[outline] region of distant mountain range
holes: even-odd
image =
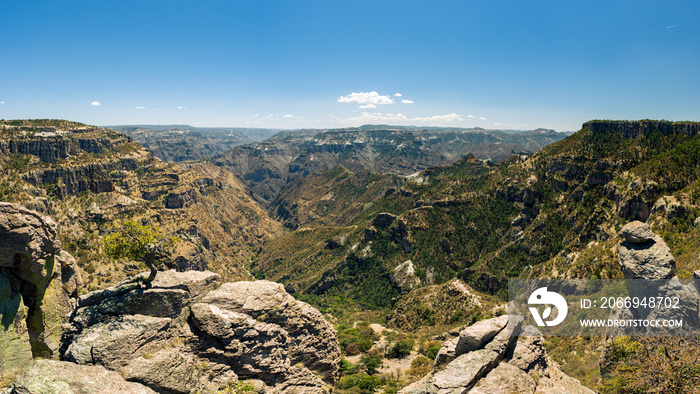
[[[265,205],[269,204],[286,184],[313,173],[325,170],[341,165],[351,171],[368,170],[381,174],[391,173],[407,176],[436,165],[448,165],[469,154],[483,160],[499,162],[515,154],[532,154],[547,145],[565,138],[570,134],[543,129],[515,132],[478,129],[428,128],[381,125],[377,126],[368,125],[356,128],[321,130],[303,130],[283,131],[262,142],[238,146],[227,152],[211,159],[213,163],[229,170],[240,177],[248,184],[257,200]]]
[[[167,161],[176,162],[209,158],[223,153],[236,146],[263,140],[270,137],[280,131],[280,129],[230,128],[196,127],[188,125],[117,125],[104,127],[126,134],[131,137],[137,142],[153,152],[156,157]]]

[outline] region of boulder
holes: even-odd
[[[528,371],[534,369],[541,369],[546,368],[547,363],[545,347],[544,348],[543,338],[533,326],[529,326],[525,329],[530,331],[523,332],[517,341],[513,349],[513,352],[508,362],[524,371]]]
[[[676,197],[672,196],[663,196],[657,200],[652,208],[652,213],[664,213],[665,218],[669,220],[685,216],[687,212],[686,208],[682,204]]]
[[[105,315],[108,319],[101,320],[83,330],[68,346],[62,356],[65,360],[85,365],[90,364],[100,365],[112,370],[117,370],[129,364],[132,359],[155,350],[171,337],[168,332],[172,319],[140,315],[129,315],[115,316]]]
[[[475,385],[477,381],[497,365],[499,354],[489,349],[478,349],[462,355],[458,357],[447,365],[445,370],[436,373],[431,380],[431,384],[440,391],[447,390],[461,392],[468,390]]]
[[[156,392],[141,384],[127,381],[117,372],[110,371],[101,366],[92,365],[88,366],[67,362],[48,360],[38,360],[16,380],[3,390],[1,394],[23,394],[27,393],[40,394],[51,394],[55,393],[70,394],[92,394],[115,393],[150,394]]]
[[[62,355],[66,360],[85,365],[94,364],[122,373],[128,380],[141,383],[156,391],[172,393],[215,392],[239,383],[239,379],[253,379],[260,382],[262,392],[326,392],[335,380],[340,358],[339,344],[334,330],[317,309],[295,299],[279,284],[265,281],[226,283],[218,286],[218,275],[208,272],[177,272],[173,270],[159,273],[151,284],[127,283],[83,296],[71,321],[71,329],[64,337]]]
[[[512,364],[506,363],[500,363],[497,367],[477,383],[469,392],[471,394],[489,394],[514,393],[534,393],[538,384],[525,372]]]
[[[483,347],[488,342],[492,340],[499,332],[505,328],[508,322],[508,315],[504,315],[499,317],[480,321],[472,325],[461,331],[455,349],[455,355],[458,357],[463,354]]]
[[[626,277],[630,279],[670,279],[675,275],[676,267],[676,263],[674,258],[671,254],[669,248],[661,237],[653,233],[647,224],[639,222],[633,222],[628,224],[620,231],[620,235],[625,241],[621,243],[618,249],[618,256],[621,267]]]
[[[657,236],[653,232],[650,228],[648,224],[638,221],[634,221],[629,223],[622,228],[619,234],[619,236],[628,242],[633,243],[643,243],[655,240]]]
[[[334,381],[340,362],[340,348],[335,331],[317,309],[304,302],[299,301],[287,293],[281,284],[267,281],[258,281],[250,282],[243,281],[232,283],[226,283],[216,290],[209,293],[203,298],[201,302],[215,305],[223,310],[245,313],[260,321],[278,325],[288,333],[293,339],[288,348],[293,366],[299,363],[318,374],[329,383]]]
[[[700,322],[697,312],[697,306],[686,304],[700,298],[698,280],[684,286],[676,276],[676,262],[668,247],[661,237],[653,233],[647,224],[637,222],[633,222],[624,226],[620,234],[625,241],[621,242],[618,248],[618,255],[619,263],[627,279],[642,279],[646,281],[635,281],[633,287],[628,285],[630,297],[653,297],[672,298],[677,297],[681,302],[680,308],[637,308],[633,310],[624,307],[619,313],[633,318],[654,320],[663,319],[683,320],[690,327],[696,327]],[[647,331],[658,333],[661,328],[649,327]],[[640,239],[646,239],[642,242],[636,242]]]
[[[135,359],[121,371],[125,379],[132,381],[138,381],[147,386],[159,387],[163,392],[188,392],[211,393],[215,392],[221,387],[225,387],[231,382],[237,382],[237,376],[229,367],[221,363],[211,362],[204,358],[197,357],[190,353],[184,352],[179,348],[166,348],[155,353],[147,353]]]
[[[259,322],[248,315],[242,313],[223,310],[212,304],[200,303],[192,305],[192,320],[196,328],[201,331],[200,338],[207,336],[220,342],[223,346],[220,356],[237,365],[236,371],[238,375],[255,376],[267,381],[276,379],[290,368],[291,364],[287,348],[291,341],[286,331],[276,325]]]

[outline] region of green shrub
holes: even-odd
[[[387,353],[387,358],[403,358],[409,355],[414,345],[414,341],[411,339],[404,339],[397,342],[391,347]]]
[[[355,365],[346,359],[345,358],[341,358],[338,372],[340,376],[346,376],[355,374],[359,372],[359,368]]]
[[[420,349],[419,352],[426,357],[432,360],[434,360],[442,347],[442,342],[436,341],[431,341],[423,344]]]
[[[353,388],[357,388],[362,392],[372,392],[380,386],[381,382],[378,377],[369,375],[363,372],[361,372],[353,375],[345,376],[338,381],[337,387],[342,390],[348,390]]]
[[[376,355],[370,355],[366,356],[362,356],[360,360],[369,374],[376,374],[378,368],[383,365],[383,363],[380,356]]]

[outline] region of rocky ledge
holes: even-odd
[[[594,393],[591,390],[581,385],[579,381],[564,374],[556,363],[547,356],[541,335],[532,325],[522,329],[522,318],[509,320],[507,315],[495,318],[484,320],[464,329],[457,338],[447,341],[436,358],[436,365],[446,365],[444,369],[431,372],[422,379],[403,389],[398,393],[407,394],[508,393],[512,392],[525,393]]]
[[[159,393],[215,392],[233,386],[247,384],[263,392],[308,393],[328,393],[335,380],[340,360],[340,349],[335,331],[318,310],[286,293],[282,285],[267,281],[220,283],[218,275],[210,272],[191,271],[180,273],[173,270],[160,273],[148,288],[132,283],[95,292],[80,297],[77,308],[70,320],[71,326],[63,338],[61,356],[63,360],[82,365],[97,365],[120,373],[127,381],[140,383]]]

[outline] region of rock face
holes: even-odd
[[[620,235],[625,241],[621,243],[618,252],[619,259],[621,267],[627,278],[632,279],[670,279],[675,275],[676,265],[674,257],[672,256],[668,247],[661,237],[653,233],[647,224],[638,221],[634,221],[624,226],[620,231]]]
[[[74,259],[66,252],[62,250],[56,234],[56,224],[49,218],[15,204],[0,202],[0,315],[2,322],[0,329],[0,373],[6,370],[27,367],[33,357],[51,358],[57,354],[61,327],[76,304],[78,292],[82,284]]]
[[[700,322],[696,306],[686,305],[687,301],[700,299],[700,295],[694,284],[683,285],[676,275],[676,264],[669,248],[660,236],[655,234],[646,223],[636,221],[627,224],[621,230],[619,234],[624,241],[620,243],[618,250],[619,263],[627,279],[643,279],[647,281],[635,281],[635,285],[630,290],[630,297],[678,297],[681,303],[679,308],[644,308],[630,309],[624,308],[620,311],[621,315],[642,319],[683,319],[689,327],[697,327]],[[648,328],[654,332],[660,332],[658,328]]]
[[[61,393],[70,394],[74,393],[89,394],[117,393],[144,394],[155,393],[154,391],[138,383],[128,382],[117,372],[110,371],[100,366],[87,366],[66,362],[47,360],[39,360],[28,370],[1,392],[2,394],[49,393]]]
[[[392,272],[392,278],[397,285],[403,290],[411,290],[417,287],[421,284],[421,280],[416,274],[415,269],[411,260],[408,260],[403,263],[397,266]]]
[[[700,124],[689,122],[685,123],[681,122],[655,121],[592,121],[584,123],[582,128],[588,127],[591,132],[597,133],[613,131],[619,132],[626,138],[631,139],[650,134],[655,130],[659,130],[663,134],[682,133],[691,136],[697,135],[700,130]]]
[[[507,392],[530,393],[594,393],[581,385],[579,381],[564,374],[555,362],[548,357],[539,332],[532,326],[526,327],[520,338],[516,336],[521,330],[522,319],[508,321],[507,315],[479,322],[467,328],[460,333],[460,337],[449,341],[440,353],[444,355],[453,352],[451,360],[443,370],[432,372],[422,379],[403,389],[398,393],[407,394],[435,393],[439,394],[466,393],[502,393]]]
[[[182,273],[173,270],[159,273],[150,287],[141,288],[135,283],[91,293],[80,298],[79,306],[71,320],[72,328],[63,338],[62,358],[83,365],[99,365],[111,370],[121,372],[128,381],[138,382],[158,392],[169,393],[215,392],[241,380],[256,380],[268,392],[287,392],[324,393],[334,383],[340,360],[339,343],[332,327],[314,307],[294,299],[280,284],[264,281],[227,283],[220,285],[218,275],[208,272],[190,271]]]

